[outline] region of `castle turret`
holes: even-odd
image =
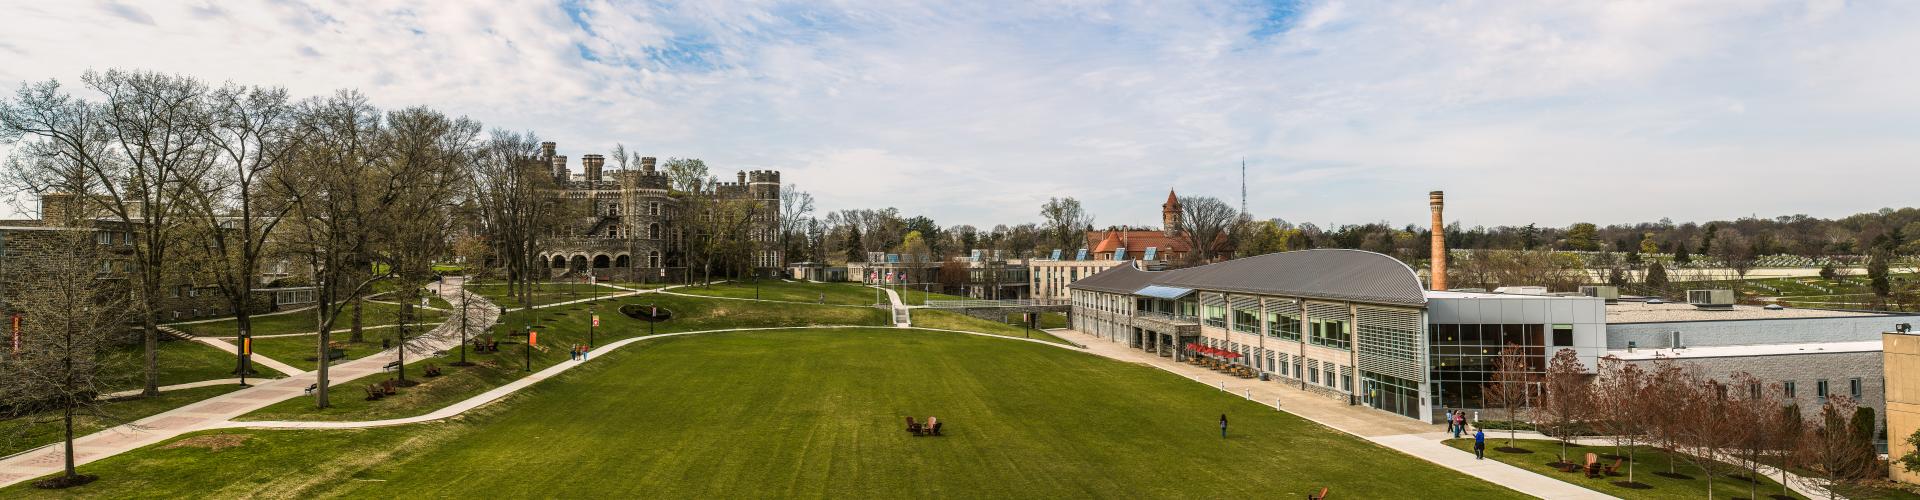
[[[555,155],[550,157],[550,164],[554,177],[557,181],[564,182],[568,180],[569,174],[567,163],[567,156],[561,155]]]
[[[541,142],[541,158],[552,158],[556,153],[556,142]]]
[[[656,157],[642,157],[640,160],[642,171],[648,174],[652,174],[656,172]]]
[[[1173,190],[1170,189],[1167,200],[1163,205],[1163,222],[1164,226],[1163,231],[1169,235],[1173,235],[1179,228],[1182,222],[1182,206]]]
[[[582,160],[585,177],[588,182],[599,182],[602,178],[602,167],[604,163],[604,156],[597,154],[583,155]]]
[[[747,183],[747,175],[746,171],[739,171],[737,174],[737,179],[738,185],[745,186]]]

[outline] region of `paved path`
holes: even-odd
[[[883,287],[876,287],[884,291],[891,304],[890,313],[892,316],[892,321],[897,328],[905,328],[911,326],[911,314],[907,306],[905,306],[899,296],[894,290]]]
[[[1242,379],[1131,348],[1125,344],[1068,329],[1049,331],[1057,337],[1085,345],[1088,352],[1110,358],[1155,367],[1259,402],[1398,451],[1531,495],[1549,499],[1613,498],[1599,492],[1492,460],[1476,460],[1472,454],[1451,448],[1440,442],[1444,433],[1441,425],[1424,423],[1362,406],[1356,406],[1302,389],[1294,383]]]
[[[238,385],[242,379],[237,378],[208,380],[158,387],[159,391],[163,392],[221,385]],[[99,395],[98,399],[111,399],[131,397],[140,395],[144,389],[131,389]],[[272,380],[267,378],[248,378],[249,381],[258,382]]]
[[[306,373],[306,371],[256,353],[252,358],[253,363],[268,367],[278,371],[290,377]],[[192,337],[193,341],[199,342],[219,349],[226,353],[238,355],[238,347],[220,338],[210,337]]]
[[[218,427],[235,417],[286,400],[303,396],[305,388],[316,381],[316,373],[292,370],[293,376],[264,381],[250,388],[235,391],[75,439],[75,464],[83,464],[159,442],[185,433]],[[359,359],[333,365],[330,370],[330,380],[335,382],[349,380],[380,372],[399,348],[407,348],[409,356],[427,356],[436,351],[457,345],[460,338],[458,321],[449,321],[423,335],[420,341]],[[48,446],[0,459],[0,488],[63,470],[64,446]],[[468,296],[471,319],[469,327],[481,329],[493,323],[498,310],[476,293]],[[461,292],[458,277],[450,277],[434,289],[444,297],[457,298]]]

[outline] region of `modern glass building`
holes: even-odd
[[[1325,249],[1268,254],[1184,269],[1149,272],[1127,262],[1069,284],[1073,329],[1178,360],[1195,354],[1189,346],[1203,346],[1238,353],[1236,360],[1274,380],[1327,396],[1421,420],[1433,421],[1443,408],[1476,407],[1493,356],[1509,341],[1524,349],[1531,365],[1544,369],[1546,358],[1561,349],[1575,349],[1590,368],[1605,346],[1604,302],[1601,298],[1427,291],[1412,268],[1389,256],[1357,250]]]

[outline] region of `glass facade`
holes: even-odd
[[[1301,337],[1301,321],[1298,313],[1276,313],[1269,314],[1269,335],[1291,341],[1298,341]]]
[[[1431,324],[1429,328],[1429,344],[1430,390],[1437,406],[1448,408],[1484,408],[1483,390],[1486,383],[1494,379],[1502,349],[1510,344],[1518,346],[1530,372],[1543,374],[1545,370],[1547,330],[1543,324]]]
[[[1361,395],[1365,404],[1374,408],[1391,412],[1415,419],[1420,418],[1420,401],[1417,382],[1368,372],[1362,372],[1363,393]]]
[[[1233,311],[1233,329],[1239,332],[1246,333],[1259,334],[1260,330],[1260,322],[1258,313],[1256,309],[1235,308]]]

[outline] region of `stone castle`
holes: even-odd
[[[682,219],[679,199],[665,172],[656,169],[656,157],[640,157],[638,169],[606,169],[604,156],[595,153],[580,156],[582,172],[575,174],[569,169],[567,156],[556,154],[556,142],[543,142],[537,164],[547,166],[560,189],[555,196],[580,203],[584,211],[569,223],[557,225],[539,257],[556,274],[590,272],[601,277],[663,278],[667,269],[684,267],[684,259],[674,252],[675,224]],[[782,261],[777,242],[781,181],[779,171],[739,171],[735,182],[722,182],[712,186],[719,199],[752,200],[760,205],[749,233],[756,248],[751,262],[756,270],[778,269]]]

